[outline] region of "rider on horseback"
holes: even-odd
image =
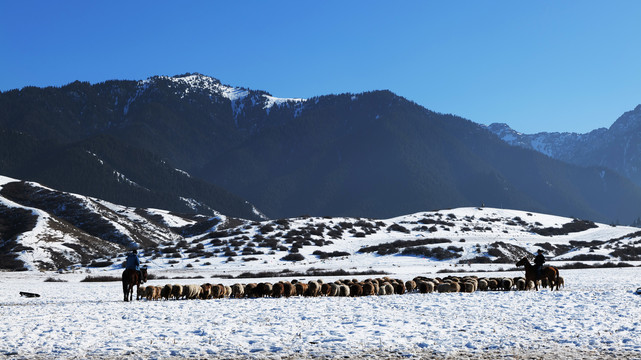
[[[534,260],[534,264],[536,268],[537,274],[537,278],[541,278],[542,277],[542,273],[543,265],[545,262],[545,258],[541,249],[539,249],[537,254]]]
[[[142,279],[142,274],[140,268],[140,261],[137,255],[137,251],[136,249],[132,249],[132,251],[127,255],[126,264],[126,269],[134,270],[138,272],[139,278]]]

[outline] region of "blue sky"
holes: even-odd
[[[78,80],[94,83],[114,79],[142,79],[152,76],[199,72],[219,79],[226,84],[264,90],[278,97],[311,97],[317,95],[387,89],[435,111],[459,115],[479,123],[504,122],[521,132],[556,131],[586,132],[599,127],[608,127],[624,112],[641,103],[641,1],[286,1],[35,1],[0,1],[0,92],[26,86],[59,86]]]

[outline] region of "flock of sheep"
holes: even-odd
[[[515,290],[535,290],[534,281],[526,282],[525,278],[521,277],[511,278],[480,278],[476,276],[466,276],[462,277],[450,276],[443,278],[429,278],[420,276],[405,282],[398,279],[392,279],[388,277],[363,280],[339,280],[327,283],[321,280],[302,282],[296,280],[273,283],[266,282],[242,284],[238,283],[231,286],[219,284],[186,285],[140,286],[137,292],[137,300],[145,299],[149,300],[192,299],[245,298],[306,296],[310,297],[321,296],[361,296],[402,294],[415,292],[424,293],[464,292],[469,293],[477,291],[500,290],[506,291]],[[563,279],[559,278],[560,284],[564,286]],[[545,281],[540,284],[546,288]]]

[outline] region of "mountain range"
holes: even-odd
[[[178,213],[220,214],[253,220],[293,217],[300,215],[386,218],[419,211],[466,206],[494,206],[591,219],[595,221],[630,223],[641,214],[641,189],[617,169],[600,163],[583,166],[552,158],[533,150],[508,145],[485,127],[454,115],[436,113],[388,91],[318,96],[310,99],[281,99],[266,92],[225,85],[218,80],[198,73],[170,77],[158,76],[139,81],[115,80],[97,84],[75,82],[62,87],[26,88],[0,93],[0,174],[23,180],[35,181],[61,191],[81,194],[132,207],[164,209]]]
[[[602,166],[616,171],[632,180],[636,185],[641,186],[641,104],[633,110],[624,113],[608,128],[600,128],[584,134],[573,133],[545,132],[533,134],[522,134],[510,128],[507,124],[497,123],[491,124],[487,128],[509,144],[537,151],[556,159],[581,166]]]

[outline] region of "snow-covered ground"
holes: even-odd
[[[567,284],[560,292],[530,291],[413,294],[351,298],[284,298],[154,301],[123,302],[120,282],[96,283],[78,282],[87,274],[21,273],[0,273],[0,359],[141,358],[344,358],[402,358],[407,357],[446,358],[641,358],[641,297],[633,292],[641,283],[641,267],[612,269],[561,270]],[[153,280],[151,284],[230,283],[238,281],[209,278],[194,280]],[[19,291],[40,292],[41,298],[20,298]],[[517,276],[520,272],[478,273],[482,276]],[[68,282],[43,282],[48,277],[63,279]],[[410,280],[410,274],[398,274],[399,279]]]

